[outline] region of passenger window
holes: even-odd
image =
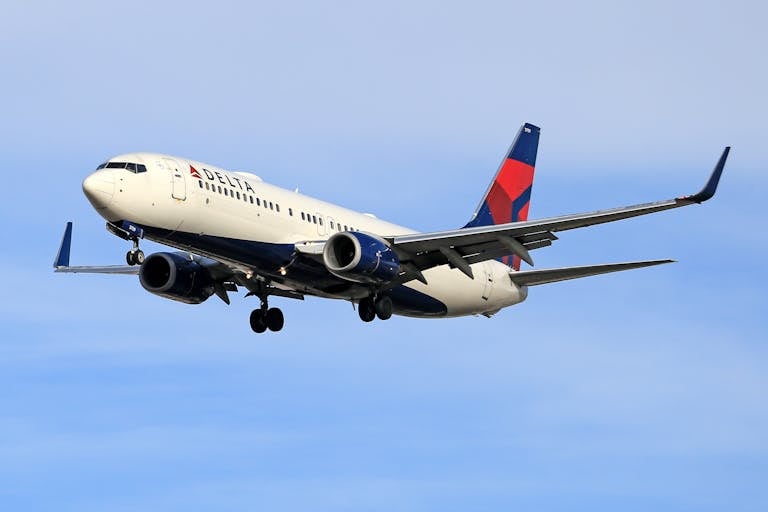
[[[240,193],[238,192],[236,192],[236,198],[239,199],[240,199]]]
[[[288,213],[289,211],[289,216],[293,216],[292,210],[293,209],[289,207]]]
[[[331,229],[335,229],[334,221],[332,219],[330,222],[330,227]]]
[[[319,217],[318,221],[319,225],[323,226],[321,225],[323,225],[323,221],[322,217]]]
[[[205,188],[206,190],[210,190],[210,186],[209,183],[206,182],[205,184]]]
[[[203,186],[203,183],[200,179],[199,181],[199,186],[202,190]]]
[[[256,199],[256,203],[259,207],[261,204],[261,202],[259,198],[257,197]]]
[[[250,200],[251,205],[252,204],[254,203],[253,196],[249,196]]]
[[[273,207],[273,203],[271,202],[269,202],[269,209],[271,210],[275,209]]]
[[[224,188],[224,190],[223,191],[225,196],[226,196],[230,195],[228,193],[228,189]]]
[[[221,186],[217,186],[218,188],[218,193],[220,194],[222,193],[222,189]]]
[[[317,224],[317,217],[314,215],[312,215],[312,217],[313,223]]]
[[[301,212],[301,219],[304,220],[305,220],[305,213],[303,212]]]
[[[278,212],[280,212],[280,209],[279,204],[276,203],[275,205],[277,213]]]

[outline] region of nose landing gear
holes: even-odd
[[[136,265],[140,265],[145,261],[145,256],[143,252],[139,248],[139,238],[132,238],[133,248],[126,253],[126,261],[128,265],[132,266]]]
[[[140,265],[144,262],[145,256],[139,247],[139,240],[144,236],[144,230],[139,226],[127,221],[122,221],[119,225],[108,221],[106,224],[107,231],[125,240],[132,242],[132,249],[126,253],[126,262],[129,266]]]

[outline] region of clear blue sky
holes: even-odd
[[[386,2],[241,3],[237,2],[28,2],[6,4],[0,17],[0,163],[4,172],[1,258],[5,279],[0,302],[0,510],[281,510],[285,511],[644,510],[767,510],[768,506],[768,331],[765,292],[768,99],[766,9],[757,2],[650,2],[629,6],[614,2]],[[253,298],[188,306],[149,295],[131,277],[53,275],[50,266],[66,220],[75,221],[73,264],[120,263],[126,243],[108,234],[80,191],[81,179],[109,155],[129,151],[160,151],[254,172],[273,182],[423,230],[457,227],[467,220],[517,128],[526,120],[543,127],[531,215],[547,216],[665,198],[697,191],[725,144],[734,147],[718,196],[706,205],[564,234],[554,246],[535,253],[538,267],[671,257],[678,264],[532,289],[528,302],[493,317],[434,321],[402,319],[363,325],[348,303],[314,300],[281,302],[288,324],[280,335],[254,336],[246,324]]]

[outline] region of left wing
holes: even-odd
[[[529,251],[550,245],[557,237],[554,233],[648,214],[704,202],[714,197],[730,148],[726,146],[704,187],[696,194],[661,201],[587,213],[575,214],[537,220],[468,228],[446,231],[395,236],[386,238],[401,259],[405,273],[400,278],[400,283],[414,279],[424,280],[421,271],[444,264],[457,268],[472,279],[471,264],[493,259],[512,254],[533,265]]]

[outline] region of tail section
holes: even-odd
[[[472,218],[465,227],[487,226],[527,220],[531,195],[540,130],[540,128],[526,122],[521,128]],[[519,271],[521,259],[517,256],[505,256],[500,260]]]

